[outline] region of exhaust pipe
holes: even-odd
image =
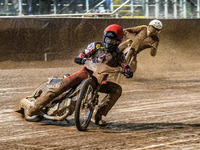
[[[46,114],[42,114],[40,115],[47,119],[50,120],[62,121],[62,120],[66,119],[69,115],[69,110],[67,110],[65,114],[61,116],[50,116]]]

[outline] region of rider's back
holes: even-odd
[[[159,41],[159,40],[158,36],[148,36],[147,34],[148,30],[148,26],[144,25],[135,27],[132,28],[128,28],[124,30],[127,31],[127,38],[132,40],[132,48],[134,48],[138,53],[143,50],[147,48],[151,48],[152,47],[157,48]]]

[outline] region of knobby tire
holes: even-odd
[[[85,83],[84,84],[79,93],[79,95],[77,99],[75,110],[75,122],[76,128],[80,131],[85,131],[87,128],[91,120],[94,109],[93,110],[90,106],[90,109],[88,111],[87,116],[84,120],[84,123],[82,123],[82,121],[80,117],[81,117],[80,115],[82,108],[82,104],[84,101],[86,94],[87,91],[90,86],[92,87],[92,91],[93,93],[92,79],[86,79]]]

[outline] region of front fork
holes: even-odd
[[[97,104],[98,105],[99,96],[98,91],[98,90],[97,88],[94,92],[93,99],[92,97],[91,103],[94,108]]]

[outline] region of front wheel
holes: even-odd
[[[94,109],[92,105],[91,106],[91,101],[93,97],[94,90],[94,86],[92,86],[92,79],[86,79],[86,80],[82,88],[79,93],[79,95],[77,99],[75,110],[75,122],[76,128],[80,131],[85,131],[87,128],[91,120]]]

